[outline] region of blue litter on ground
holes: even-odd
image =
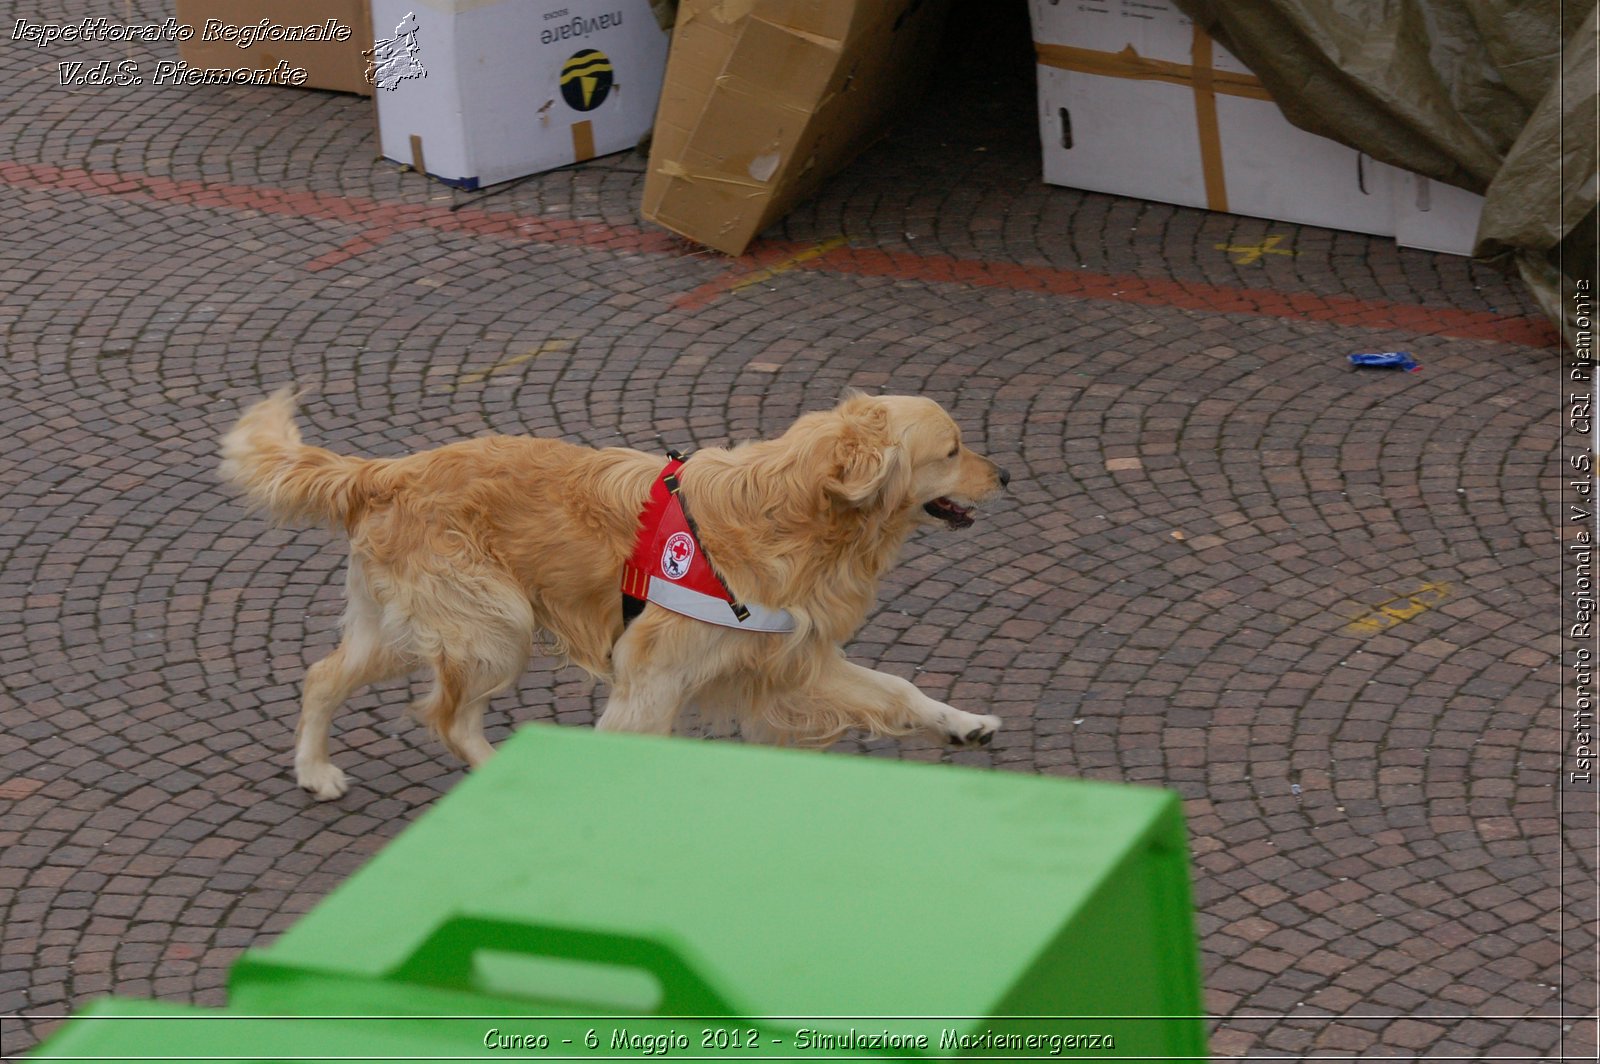
[[[1348,355],[1351,365],[1358,368],[1394,368],[1409,372],[1415,372],[1422,367],[1406,352],[1382,352],[1380,353],[1363,353]]]

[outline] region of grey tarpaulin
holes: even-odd
[[[1356,148],[1377,159],[1487,196],[1473,255],[1519,272],[1552,319],[1564,322],[1575,278],[1593,278],[1596,253],[1596,0],[1271,0],[1245,4],[1206,0],[1175,0],[1176,4],[1253,70],[1291,123]]]

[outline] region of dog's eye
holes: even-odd
[[[954,458],[958,456],[960,449],[959,443],[952,447],[947,456],[949,458]]]

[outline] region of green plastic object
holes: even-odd
[[[470,1056],[746,1059],[883,1055],[1205,1059],[1204,1032],[1180,803],[1174,793],[1148,788],[748,746],[531,725],[276,942],[242,956],[230,975],[230,1014],[314,1017],[299,1029],[329,1036],[378,1028]]]

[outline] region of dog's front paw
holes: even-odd
[[[1001,728],[1002,722],[998,717],[992,715],[980,716],[969,714],[962,714],[963,719],[957,722],[958,731],[949,734],[949,741],[953,744],[961,746],[985,746],[991,743],[996,732]]]
[[[322,762],[317,764],[297,766],[297,781],[299,786],[310,793],[317,801],[332,801],[341,797],[349,790],[349,780],[344,772],[330,762]]]

